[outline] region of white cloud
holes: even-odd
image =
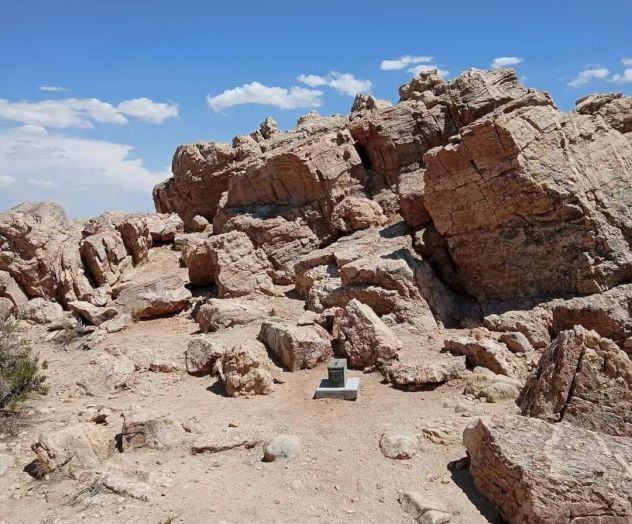
[[[76,138],[57,133],[37,134],[31,125],[15,129],[10,129],[0,132],[0,185],[10,185],[9,190],[0,191],[0,210],[26,200],[50,198],[49,191],[63,189],[54,193],[54,198],[62,203],[72,215],[90,216],[107,209],[149,209],[151,205],[151,191],[154,185],[170,176],[169,171],[153,171],[144,166],[142,160],[132,156],[133,146],[100,140]]]
[[[322,102],[322,91],[303,88],[295,86],[288,89],[280,87],[268,87],[256,81],[248,84],[229,89],[218,95],[214,96],[207,95],[207,102],[210,108],[217,112],[225,108],[247,104],[269,105],[283,109],[293,109],[303,107],[319,107]]]
[[[496,69],[519,64],[524,60],[518,57],[496,57],[489,66],[493,69]]]
[[[436,70],[438,75],[442,78],[449,76],[450,72],[447,70],[442,69],[432,64],[421,64],[407,70],[415,76],[418,76],[420,72],[424,72],[432,70]]]
[[[125,115],[131,116],[143,121],[153,123],[162,123],[164,120],[178,116],[178,108],[176,104],[170,103],[158,103],[146,98],[139,98],[121,102],[118,106],[118,110]]]
[[[315,75],[299,75],[297,78],[298,81],[311,87],[328,86],[343,94],[354,96],[359,93],[369,93],[372,88],[372,82],[368,80],[363,80],[355,78],[352,74],[346,73],[330,72],[326,77]]]
[[[14,184],[17,180],[13,177],[0,175],[0,187],[5,187]]]
[[[632,83],[632,58],[622,58],[621,62],[625,69],[624,69],[623,73],[614,74],[611,81],[617,83]]]
[[[38,88],[42,91],[49,92],[66,92],[70,90],[66,88],[59,86],[51,86],[45,85]]]
[[[408,66],[418,64],[425,63],[429,63],[433,61],[433,57],[429,56],[415,56],[405,55],[398,59],[392,60],[383,60],[380,65],[380,69],[385,71],[394,70],[399,70],[403,69]]]
[[[609,72],[608,68],[598,67],[592,68],[586,68],[580,72],[577,76],[568,83],[569,86],[576,88],[578,88],[587,84],[593,80],[598,79],[603,80],[608,78]]]
[[[17,121],[26,124],[45,127],[60,128],[93,128],[95,123],[126,124],[128,120],[125,115],[131,116],[152,123],[159,123],[178,114],[177,105],[156,103],[146,98],[124,101],[116,107],[109,103],[94,98],[88,99],[69,98],[60,100],[48,100],[37,102],[14,102],[4,99],[0,99],[0,119]]]

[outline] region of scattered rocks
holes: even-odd
[[[289,435],[278,435],[266,443],[264,447],[263,462],[286,461],[296,458],[301,452],[301,447],[299,438],[297,436]]]
[[[415,455],[418,449],[418,438],[415,434],[409,433],[393,432],[389,432],[382,435],[379,445],[383,455],[386,457],[393,459],[410,459]]]

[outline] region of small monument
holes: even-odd
[[[322,379],[314,395],[314,399],[327,398],[338,398],[348,400],[356,400],[358,393],[360,381],[360,377],[347,377],[347,360],[344,358],[332,358],[327,365],[328,373],[328,378]]]

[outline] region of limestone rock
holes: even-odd
[[[338,335],[337,343],[342,352],[346,356],[351,367],[362,368],[374,365],[379,361],[395,359],[402,346],[401,342],[392,331],[375,313],[369,306],[353,298],[340,313],[333,331]]]
[[[224,353],[221,362],[221,376],[227,392],[230,396],[249,395],[266,395],[272,392],[273,388],[273,379],[269,370],[264,366],[268,356],[253,348],[242,346],[236,346]]]
[[[136,320],[147,319],[171,315],[180,312],[188,306],[192,295],[190,291],[184,287],[185,282],[179,276],[164,276],[151,281],[126,287],[117,298],[116,303],[127,310]]]
[[[28,299],[15,280],[7,271],[0,271],[0,297],[5,298],[11,301],[15,308],[19,308],[28,302]]]
[[[189,271],[189,277],[192,284],[200,286],[214,284],[218,285],[218,294],[220,298],[241,296],[256,292],[273,293],[273,284],[267,273],[269,264],[264,254],[256,250],[246,234],[236,231],[210,237],[193,239],[191,243],[183,248],[182,259]]]
[[[210,299],[208,302],[200,307],[196,316],[196,320],[200,327],[201,331],[206,332],[216,331],[238,325],[245,325],[269,316],[270,311],[253,302],[235,299]]]
[[[124,451],[142,448],[159,449],[167,449],[174,446],[183,437],[184,431],[180,425],[170,417],[138,409],[133,409],[123,414],[123,424],[121,432],[122,436],[122,448]]]
[[[558,300],[551,305],[552,319],[552,330],[556,333],[572,328],[576,325],[580,325],[590,330],[594,330],[603,337],[609,338],[622,345],[627,337],[632,336],[632,285],[627,284],[610,289],[603,293],[574,298],[569,300]]]
[[[418,439],[416,435],[411,433],[391,432],[387,432],[381,436],[379,445],[384,456],[393,459],[407,459],[411,458],[417,453],[418,447]]]
[[[67,303],[68,309],[84,320],[90,325],[99,326],[105,322],[114,318],[119,314],[118,310],[114,307],[110,306],[102,307],[98,307],[88,302],[80,301],[73,301]]]
[[[551,421],[561,420],[589,429],[613,435],[632,437],[632,360],[614,342],[580,326],[575,326],[572,330],[562,331],[551,345],[542,355],[536,373],[530,376],[522,393],[521,406],[523,414]]]
[[[381,364],[380,370],[386,380],[395,386],[410,389],[432,386],[460,378],[466,373],[466,358],[462,356],[450,356],[443,354],[437,354],[423,358],[415,358],[412,362],[396,360],[390,360]]]
[[[263,460],[266,462],[271,462],[279,460],[284,461],[290,460],[295,458],[300,454],[301,450],[300,440],[297,436],[289,435],[278,435],[266,443],[264,447],[264,453]]]
[[[485,368],[475,368],[473,373],[467,376],[465,380],[465,387],[463,393],[466,395],[471,395],[478,399],[484,399],[489,403],[496,403],[508,400],[514,400],[518,399],[523,386],[521,381],[499,374],[494,373]]]
[[[36,298],[29,301],[20,308],[19,313],[21,318],[39,324],[45,324],[60,320],[63,316],[63,310],[61,306],[55,302],[51,302],[43,298]]]
[[[504,344],[501,344],[490,338],[483,338],[479,340],[473,337],[461,336],[445,340],[445,348],[452,353],[466,356],[468,365],[473,367],[478,366],[488,369],[495,373],[509,376],[510,377],[520,377],[526,375],[526,369],[524,366],[524,362],[519,360]]]
[[[477,490],[494,504],[508,522],[536,524],[592,522],[629,522],[632,518],[632,504],[629,496],[632,491],[632,478],[629,473],[632,463],[632,439],[605,435],[572,426],[566,423],[552,424],[536,419],[521,417],[500,417],[490,421],[479,420],[464,431],[463,440],[470,457],[470,472]]]
[[[318,325],[297,326],[290,323],[273,320],[263,321],[258,338],[281,362],[289,371],[294,371],[313,368],[320,363],[327,361],[332,355],[331,343],[327,332]]]
[[[421,524],[448,524],[451,520],[451,515],[448,510],[446,504],[433,495],[426,493],[404,491],[400,493],[398,500],[401,506],[405,512],[410,514],[415,521]]]
[[[173,242],[176,235],[184,232],[184,227],[182,219],[175,213],[169,214],[153,214],[145,216],[151,238],[153,243],[162,243]]]
[[[89,300],[92,288],[84,272],[83,263],[78,255],[78,245],[82,235],[75,224],[69,221],[63,209],[57,204],[49,202],[26,202],[0,214],[0,271],[7,271],[29,298],[44,298],[50,300]]]
[[[12,301],[8,298],[0,297],[0,323],[5,321],[11,317],[16,310],[14,305]]]
[[[595,94],[580,98],[576,103],[575,109],[578,113],[583,114],[599,115],[612,127],[623,133],[628,133],[632,132],[632,97],[628,96],[623,96],[622,93],[613,93],[609,94]]]
[[[529,341],[523,333],[519,332],[507,332],[509,333],[504,333],[500,336],[500,340],[506,345],[508,349],[514,353],[527,353],[533,350]]]
[[[632,201],[632,196],[620,190],[630,179],[629,163],[632,156],[632,144],[618,131],[606,125],[599,116],[558,112],[546,94],[526,90],[519,85],[514,72],[506,69],[490,73],[469,71],[448,86],[460,127],[460,140],[431,150],[423,156],[426,165],[423,201],[433,223],[446,242],[462,282],[470,295],[483,299],[507,299],[544,293],[591,293],[605,290],[629,278],[632,255],[627,238],[629,219],[626,210]],[[594,191],[599,194],[596,205]]]
[[[367,198],[347,197],[334,207],[331,218],[333,227],[342,232],[350,232],[370,227],[383,225],[387,220],[379,204]]]
[[[128,253],[122,238],[116,231],[107,231],[84,238],[80,247],[81,256],[97,286],[101,286],[106,284],[113,285],[120,279],[122,271],[131,264],[131,259],[128,258]]]
[[[55,432],[41,434],[36,442],[32,444],[31,449],[37,455],[38,469],[41,475],[51,473],[62,468],[69,468],[76,472],[83,470],[92,470],[100,466],[102,460],[110,456],[114,452],[115,442],[112,434],[93,425],[77,425],[64,428]]]
[[[226,350],[223,345],[204,336],[198,336],[191,339],[184,354],[184,362],[187,372],[191,375],[199,376],[210,375],[213,371],[216,362],[222,358]]]

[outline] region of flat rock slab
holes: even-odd
[[[322,379],[317,389],[313,398],[315,399],[330,398],[349,400],[356,400],[357,398],[360,385],[360,377],[348,377],[344,387],[331,387],[329,379]]]

